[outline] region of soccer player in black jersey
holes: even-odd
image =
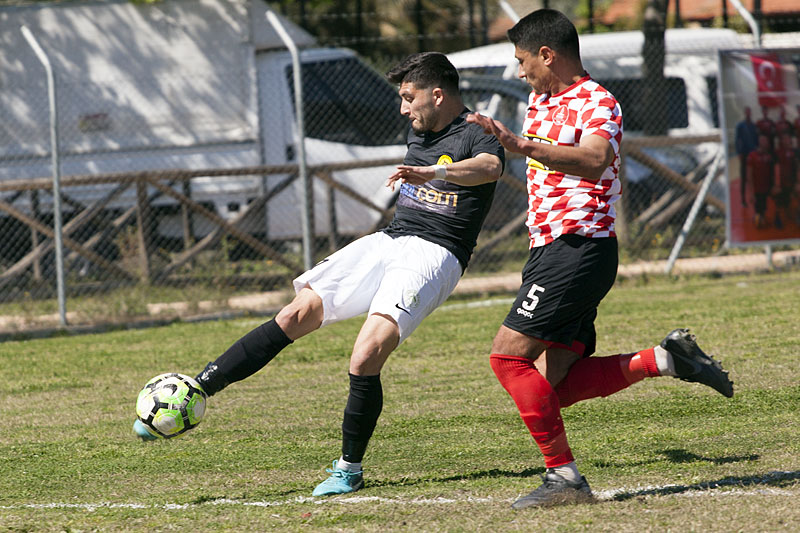
[[[313,490],[313,496],[347,493],[363,488],[362,459],[383,406],[380,372],[390,353],[452,292],[467,265],[481,227],[492,202],[496,182],[504,168],[504,150],[495,137],[484,133],[481,127],[464,120],[469,111],[463,104],[458,88],[459,74],[443,54],[430,52],[411,55],[387,73],[388,81],[399,85],[400,112],[410,120],[405,162],[388,178],[387,187],[400,187],[394,218],[387,228],[348,244],[293,281],[296,297],[273,318],[241,338],[196,376],[208,396],[257,372],[293,341],[325,325],[365,313],[367,317],[355,342],[349,364],[350,390],[343,417],[341,455],[329,470],[330,476]],[[133,427],[143,439],[150,435],[139,422]]]

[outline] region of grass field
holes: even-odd
[[[602,304],[597,324],[599,355],[633,351],[655,344],[674,327],[690,326],[706,349],[720,358],[736,383],[736,396],[729,400],[708,388],[669,378],[649,379],[611,397],[579,403],[563,411],[572,448],[599,501],[594,504],[515,512],[508,507],[516,497],[536,487],[543,469],[540,454],[488,365],[488,353],[492,337],[510,305],[511,295],[452,301],[433,314],[390,359],[383,373],[384,410],[365,460],[365,489],[351,496],[311,499],[310,492],[339,453],[341,415],[347,395],[347,358],[361,320],[337,324],[296,342],[260,373],[212,397],[206,419],[196,430],[178,439],[142,444],[130,433],[138,388],[158,372],[179,371],[192,375],[261,320],[251,318],[0,344],[0,531],[269,531],[797,531],[800,527],[800,271],[743,277],[632,280],[620,281]]]

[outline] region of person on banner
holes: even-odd
[[[793,220],[800,225],[800,216],[792,217],[791,207],[798,179],[798,172],[800,168],[800,151],[793,146],[792,136],[787,132],[780,137],[778,150],[776,156],[776,162],[778,178],[777,182],[778,190],[775,196],[776,211],[775,218],[775,227],[779,229],[783,228],[783,219],[788,223]]]
[[[779,107],[779,118],[775,124],[775,135],[776,149],[780,144],[780,140],[784,134],[794,135],[794,125],[788,119],[786,110],[784,106]]]
[[[775,142],[776,124],[769,116],[769,109],[766,105],[761,107],[762,114],[761,118],[756,123],[756,125],[759,135],[763,135],[767,137],[769,144],[770,152],[774,152]]]
[[[747,172],[747,156],[758,147],[758,131],[756,126],[752,119],[752,114],[750,106],[744,108],[745,118],[736,125],[735,132],[735,149],[739,159],[740,191],[741,203],[743,207],[747,207],[746,196]]]
[[[762,229],[767,226],[766,214],[768,197],[772,191],[775,173],[775,167],[774,156],[770,146],[770,138],[764,134],[759,134],[758,141],[758,148],[747,157],[747,175],[752,177],[752,187],[754,198],[754,224],[757,229]]]
[[[798,148],[800,148],[800,105],[796,106],[797,115],[794,121],[794,135],[798,141]]]

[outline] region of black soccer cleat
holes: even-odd
[[[512,503],[512,509],[518,510],[530,507],[543,507],[559,505],[586,503],[595,502],[587,480],[582,476],[580,482],[570,482],[549,468],[542,478],[543,482],[541,486]]]
[[[683,381],[700,383],[710,387],[729,398],[733,396],[733,382],[729,379],[727,371],[723,370],[720,362],[705,354],[696,343],[696,337],[686,329],[680,328],[674,330],[667,335],[660,345],[672,355],[677,377]]]

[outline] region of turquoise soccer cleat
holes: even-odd
[[[332,469],[326,469],[327,472],[331,474],[328,478],[317,486],[312,493],[312,496],[323,496],[339,494],[344,494],[357,491],[364,486],[363,477],[363,471],[355,472],[351,472],[337,468],[337,462],[335,459],[332,464]]]
[[[133,430],[136,435],[141,439],[145,441],[157,440],[157,437],[150,432],[141,421],[137,418],[133,425]]]

